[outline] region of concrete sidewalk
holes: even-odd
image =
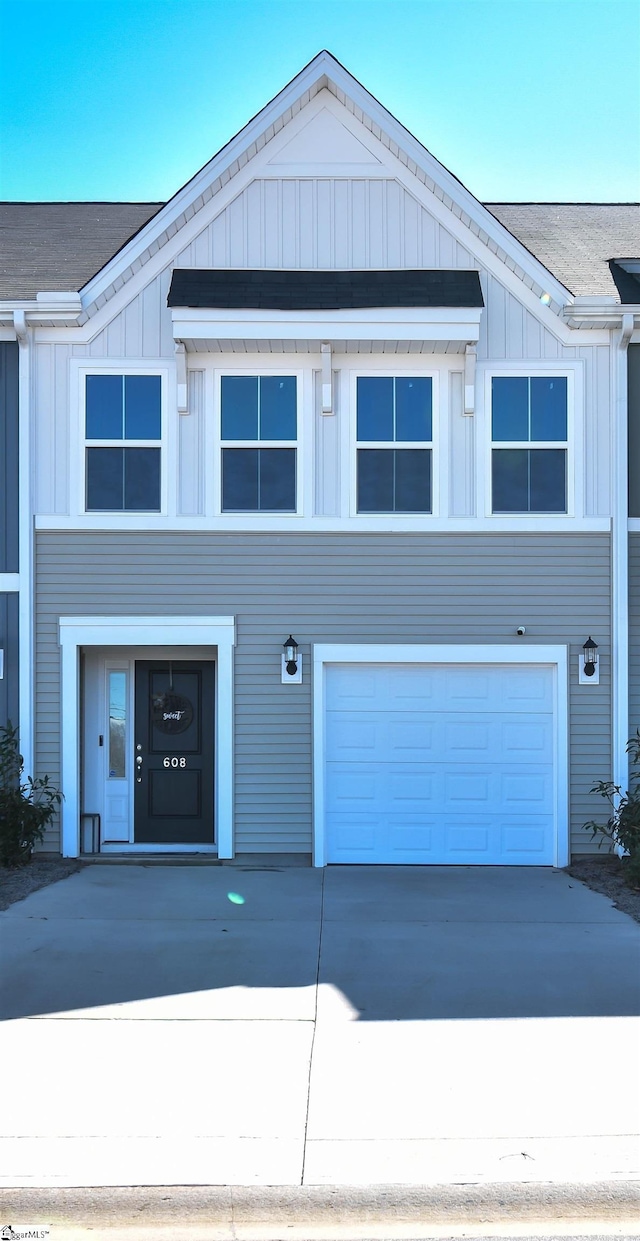
[[[249,861],[224,867],[92,866],[0,913],[4,1079],[0,1167],[4,1186],[177,1185],[335,1185],[622,1181],[640,1177],[640,926],[561,871],[500,868],[275,868]]]

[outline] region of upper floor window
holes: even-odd
[[[491,388],[492,487],[492,513],[567,513],[568,404],[566,376],[493,376]]]
[[[223,375],[221,380],[222,512],[297,512],[297,444],[298,434],[297,381],[294,375],[267,375],[255,376]]]
[[[85,437],[87,442],[85,467],[85,505],[87,511],[113,511],[158,512],[161,507],[161,474],[162,388],[160,375],[128,374],[91,374],[86,376],[85,393]]]
[[[409,377],[359,376],[357,382],[357,513],[430,513],[432,509],[432,381],[430,377]]]

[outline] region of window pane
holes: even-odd
[[[123,377],[119,375],[86,375],[86,439],[123,439]]]
[[[123,448],[90,448],[86,450],[86,511],[119,511],[123,509]]]
[[[393,378],[359,377],[357,381],[357,436],[358,440],[392,441],[394,433],[393,422]]]
[[[431,450],[393,450],[395,462],[395,512],[418,512],[427,513],[431,511]]]
[[[222,511],[258,511],[258,449],[223,449],[222,454]]]
[[[223,440],[258,440],[258,378],[254,376],[223,376],[221,382],[221,405],[222,409],[221,432]]]
[[[109,671],[109,778],[125,778],[126,705],[126,698],[127,674],[123,671]]]
[[[547,450],[530,450],[530,512],[566,512],[566,449],[551,449]]]
[[[128,511],[160,511],[160,464],[161,450],[156,448],[126,448],[124,452],[124,508]]]
[[[283,511],[294,512],[296,508],[296,449],[259,449],[259,511]]]
[[[396,441],[430,441],[432,437],[432,378],[402,378],[395,379],[396,419]]]
[[[499,449],[492,452],[492,509],[493,513],[506,512],[529,512],[528,463],[529,452],[525,449]]]
[[[394,488],[394,451],[385,449],[359,449],[357,455],[357,512],[393,512]]]
[[[124,439],[141,439],[156,440],[161,438],[161,376],[143,375],[128,375],[124,377],[125,422]]]
[[[531,377],[531,441],[567,440],[567,377]]]
[[[261,376],[260,381],[260,426],[259,439],[264,440],[297,440],[296,376]]]
[[[528,412],[529,380],[525,377],[493,377],[492,382],[492,437],[494,441],[527,441],[529,437],[529,419]]]

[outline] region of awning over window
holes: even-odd
[[[168,299],[168,307],[296,311],[318,311],[366,308],[475,308],[484,306],[478,271],[468,270],[362,270],[354,271],[286,270],[175,269],[173,273]]]
[[[442,349],[459,351],[478,340],[483,301],[478,271],[467,270],[307,271],[212,269],[175,269],[167,301],[172,314],[174,340],[184,343],[188,351],[211,351],[243,348],[250,351],[266,340],[275,348],[315,351],[319,342],[332,342],[337,350],[366,348],[366,342],[405,342],[415,351]]]

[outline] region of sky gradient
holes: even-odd
[[[217,0],[0,0],[0,199],[165,201],[325,46],[480,199],[486,201],[640,201],[640,0]]]

